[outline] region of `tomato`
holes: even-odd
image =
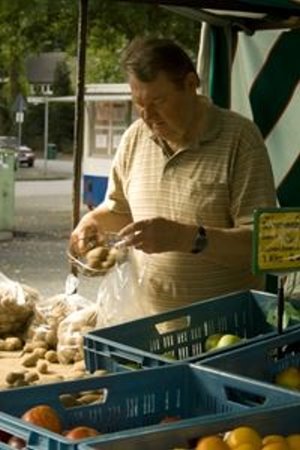
[[[25,421],[44,428],[57,433],[62,434],[62,426],[60,418],[57,413],[53,408],[48,405],[41,404],[34,407],[28,410],[23,414],[21,418]]]
[[[73,440],[82,439],[99,435],[100,434],[102,434],[97,430],[91,427],[83,426],[79,426],[67,431],[65,434],[66,437]]]

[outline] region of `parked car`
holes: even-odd
[[[33,150],[29,147],[24,145],[22,145],[17,148],[16,153],[16,161],[18,166],[25,165],[29,167],[33,167],[34,165],[35,158],[35,154]]]

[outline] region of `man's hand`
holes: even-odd
[[[85,255],[88,251],[104,243],[104,233],[100,228],[98,222],[91,213],[87,213],[81,220],[73,231],[70,238],[69,248],[71,253],[75,256],[81,256]]]
[[[172,251],[177,251],[188,252],[191,250],[194,237],[197,231],[197,227],[192,226],[180,223],[160,217],[135,222],[133,222],[123,228],[119,233],[120,237],[124,238],[128,246],[132,245],[137,249],[144,251],[146,253],[158,253]]]

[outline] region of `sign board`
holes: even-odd
[[[264,273],[276,273],[296,271],[300,271],[300,208],[271,208],[269,209],[262,209],[254,211],[254,228],[253,251],[253,256],[252,260],[253,266],[253,271],[255,274]]]
[[[23,123],[24,119],[24,113],[22,112],[16,112],[16,122],[19,123]]]

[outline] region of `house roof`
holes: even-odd
[[[62,52],[49,52],[47,53],[41,53],[37,55],[32,55],[27,58],[25,65],[26,75],[29,82],[32,83],[53,83],[54,75],[57,64],[65,60],[66,58],[66,53]]]

